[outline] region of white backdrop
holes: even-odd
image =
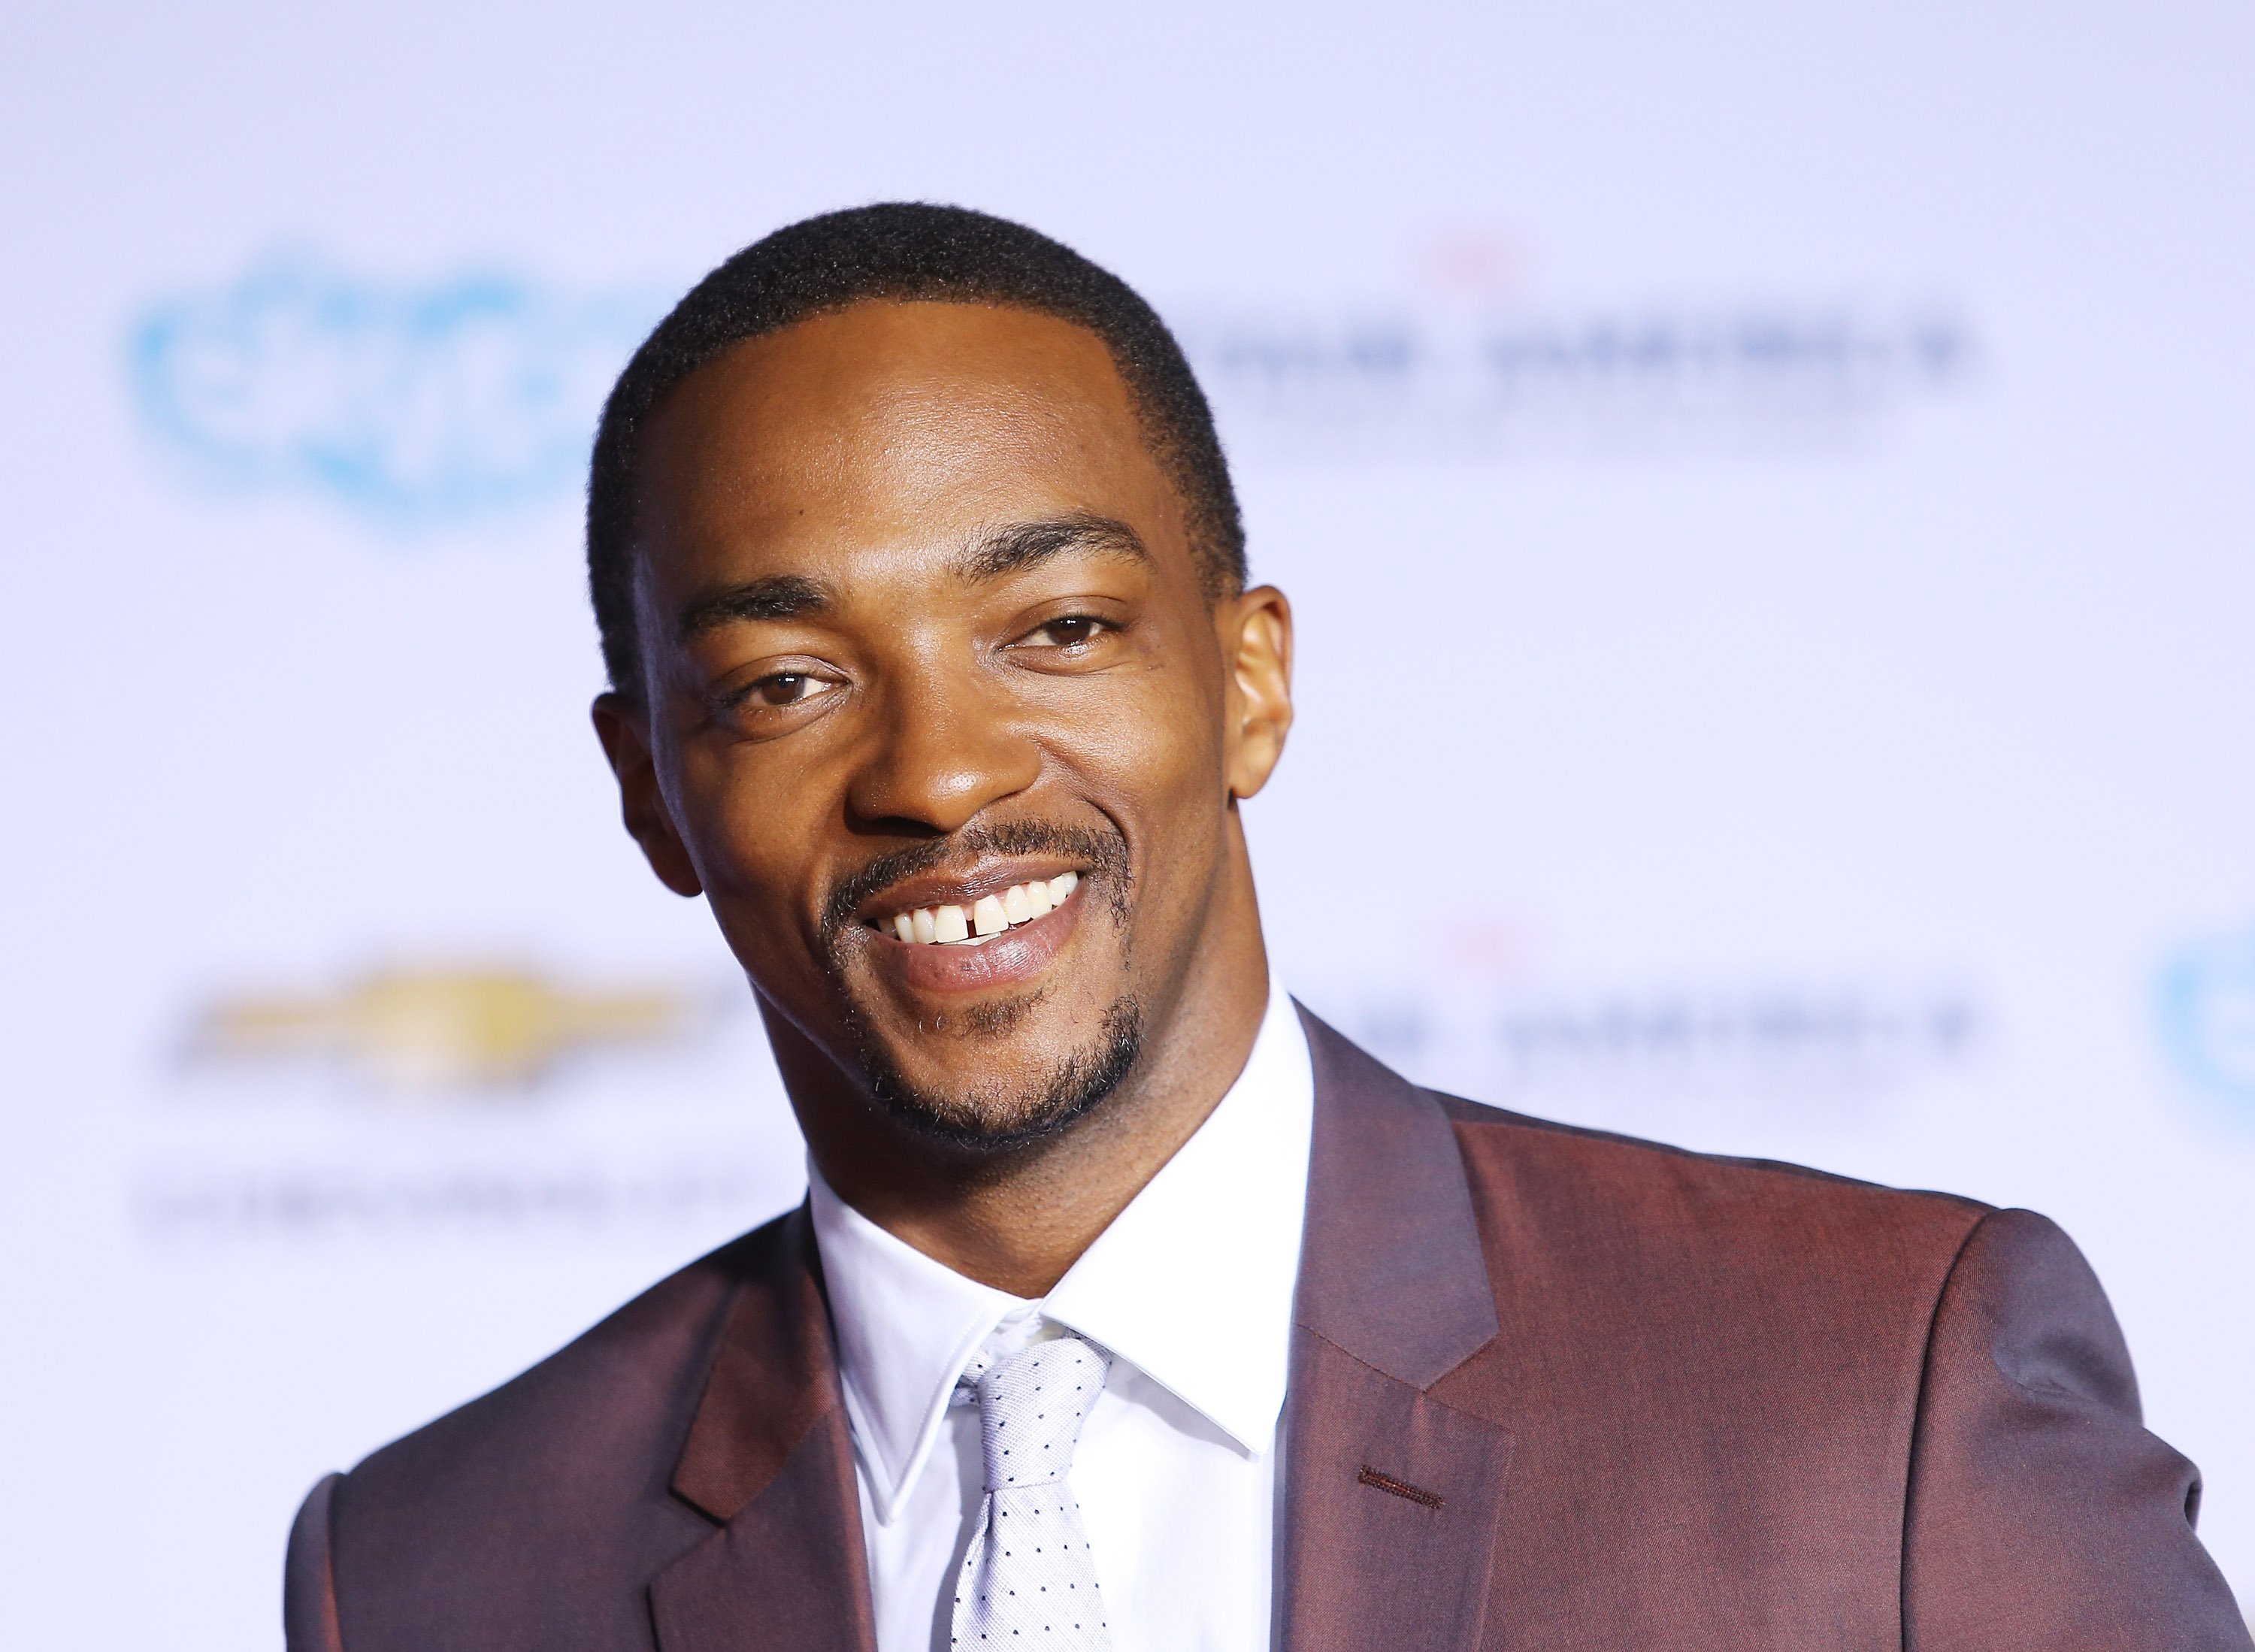
[[[521,1368],[670,1268],[797,1198],[803,1171],[755,1021],[703,913],[659,891],[625,840],[583,711],[599,673],[581,594],[574,497],[595,402],[643,325],[720,256],[796,215],[878,197],[950,199],[1028,219],[1121,271],[1177,321],[1211,386],[1246,497],[1254,564],[1299,606],[1302,720],[1279,782],[1249,812],[1273,944],[1300,995],[1416,1076],[1532,1111],[2046,1209],[2081,1241],[2109,1284],[2139,1360],[2151,1423],[2207,1469],[2206,1537],[2243,1595],[2255,1589],[2250,1194],[2255,1194],[2255,435],[2254,16],[2237,4],[1892,4],[971,8],[13,7],[0,74],[6,650],[4,1233],[0,1643],[95,1648],[274,1647],[285,1524],[312,1480]]]

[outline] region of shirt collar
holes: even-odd
[[[959,1374],[1004,1317],[1032,1309],[1100,1344],[1205,1417],[1250,1456],[1269,1450],[1284,1400],[1312,1128],[1313,1077],[1305,1036],[1289,997],[1272,981],[1271,995],[1247,1065],[1210,1116],[1037,1304],[978,1283],[914,1249],[841,1201],[810,1163],[810,1208],[835,1325],[847,1413],[878,1519],[889,1524],[932,1450]]]
[[[857,1450],[880,1520],[890,1523],[931,1451],[957,1377],[975,1350],[1006,1315],[1029,1306],[1022,1299],[973,1281],[917,1251],[839,1199],[809,1158],[809,1204],[836,1337],[845,1402]]]

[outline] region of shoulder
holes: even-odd
[[[1745,1405],[1834,1429],[1858,1412],[1881,1439],[1905,1440],[1938,1309],[1960,1262],[1997,1213],[1971,1199],[1892,1189],[1788,1164],[1709,1155],[1538,1120],[1437,1095],[1456,1132],[1497,1304],[1516,1369],[1539,1389],[1567,1388],[1606,1367],[1666,1386],[1687,1430],[1714,1426]]]
[[[615,1570],[636,1573],[635,1585],[710,1528],[668,1492],[672,1472],[734,1305],[748,1283],[771,1275],[793,1239],[794,1217],[784,1216],[680,1269],[514,1380],[380,1450],[333,1485],[327,1513],[334,1581],[348,1645],[388,1642],[383,1634],[355,1635],[355,1625],[445,1624],[474,1640],[488,1613],[516,1613],[516,1624],[477,1643],[518,1644],[525,1612],[573,1609],[571,1598],[633,1599],[598,1585]]]
[[[1885,1271],[1915,1260],[1945,1272],[1992,1207],[1954,1194],[1891,1188],[1791,1163],[1704,1153],[1599,1130],[1544,1121],[1437,1093],[1428,1093],[1452,1122],[1478,1207],[1487,1225],[1525,1235],[1539,1230],[1622,1255],[1651,1250],[1700,1264],[1816,1269],[1836,1278],[1840,1271]]]
[[[383,1483],[459,1477],[467,1463],[505,1455],[515,1472],[537,1475],[566,1459],[579,1465],[619,1445],[657,1413],[684,1414],[692,1405],[722,1319],[739,1284],[762,1272],[761,1261],[777,1243],[785,1218],[764,1226],[677,1271],[513,1380],[370,1455],[351,1474],[356,1490]]]

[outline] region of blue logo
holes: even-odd
[[[2162,1038],[2181,1072],[2212,1094],[2255,1107],[2255,928],[2238,936],[2195,945],[2180,953],[2164,968],[2160,983],[2159,1009]]]
[[[468,274],[422,285],[386,284],[341,273],[313,260],[273,259],[223,289],[182,296],[155,306],[134,329],[130,354],[133,389],[145,420],[165,444],[205,477],[226,485],[316,492],[394,526],[425,526],[553,497],[581,484],[596,418],[614,377],[663,308],[646,295],[577,295],[507,275]]]

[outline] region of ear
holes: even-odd
[[[1281,757],[1291,722],[1292,622],[1289,600],[1276,587],[1262,585],[1216,604],[1215,618],[1225,664],[1227,670],[1225,773],[1233,799],[1250,798],[1264,786]]]
[[[592,708],[593,722],[620,786],[623,822],[660,881],[671,890],[687,898],[702,894],[702,883],[668,812],[656,771],[645,711],[613,692],[596,698]]]

